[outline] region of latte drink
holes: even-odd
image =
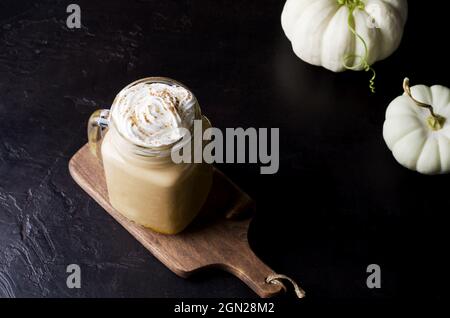
[[[161,233],[174,234],[183,230],[195,217],[204,203],[211,187],[212,179],[212,167],[207,164],[186,163],[176,164],[171,159],[171,149],[179,145],[183,140],[183,132],[193,129],[194,120],[202,118],[197,100],[190,91],[179,83],[166,78],[147,78],[133,83],[124,88],[116,97],[109,113],[109,128],[102,142],[101,151],[110,202],[114,208],[130,220]]]

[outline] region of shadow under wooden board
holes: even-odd
[[[182,233],[175,235],[164,235],[145,228],[127,219],[111,206],[109,202],[103,168],[100,161],[90,152],[86,144],[70,159],[69,170],[74,180],[115,219],[157,258],[174,273],[182,277],[187,277],[191,274],[205,268],[217,268],[230,272],[240,279],[262,298],[271,297],[280,293],[285,287],[281,284],[266,283],[266,277],[276,274],[253,253],[248,243],[247,236],[251,215],[255,205],[252,199],[223,174],[219,170],[215,169],[212,189],[206,203],[196,220]]]

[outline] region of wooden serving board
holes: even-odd
[[[204,268],[218,268],[232,273],[250,287],[255,293],[264,298],[273,296],[279,293],[284,289],[282,285],[266,283],[266,277],[275,273],[252,252],[247,239],[247,234],[254,205],[252,199],[223,174],[219,170],[215,169],[212,189],[206,203],[196,220],[182,233],[175,235],[164,235],[145,228],[127,219],[110,205],[102,164],[89,150],[86,144],[70,159],[69,170],[74,180],[115,219],[156,257],[172,271],[182,277],[186,277]]]

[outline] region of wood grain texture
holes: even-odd
[[[215,169],[212,189],[205,205],[196,220],[182,233],[175,235],[164,235],[145,228],[127,219],[116,210],[109,203],[105,179],[101,162],[91,154],[86,144],[70,159],[69,170],[74,180],[113,217],[156,257],[172,271],[182,277],[186,277],[204,268],[218,268],[232,273],[250,287],[255,293],[264,298],[274,296],[283,290],[283,286],[265,283],[265,278],[274,272],[266,265],[252,252],[247,239],[248,230],[251,219],[251,213],[254,209],[254,201],[223,174],[219,170]]]

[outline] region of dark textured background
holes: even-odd
[[[0,4],[0,296],[111,297],[226,297],[255,296],[240,281],[225,273],[209,272],[188,280],[179,279],[155,259],[72,181],[67,170],[68,159],[86,142],[85,129],[87,118],[96,109],[109,107],[116,93],[129,82],[147,76],[168,76],[184,82],[197,96],[204,111],[216,127],[280,127],[281,145],[281,166],[278,175],[261,176],[257,165],[221,165],[222,169],[257,200],[259,214],[251,226],[250,241],[257,254],[276,271],[287,274],[302,283],[312,301],[371,301],[426,298],[442,299],[446,293],[448,278],[447,250],[450,176],[427,177],[404,169],[395,162],[381,137],[384,113],[389,101],[400,94],[403,77],[409,76],[413,83],[450,85],[448,78],[448,22],[446,10],[410,1],[410,15],[401,47],[391,58],[375,65],[378,75],[376,96],[368,92],[368,74],[349,72],[337,74],[304,63],[295,57],[282,31],[279,20],[284,1],[269,0],[223,1],[198,0],[194,1],[77,1],[82,10],[82,29],[69,30],[65,25],[67,1],[40,1],[2,0]],[[380,263],[382,270],[382,289],[373,291],[366,288],[366,265]],[[65,268],[70,263],[80,264],[82,271],[82,289],[67,290]]]

